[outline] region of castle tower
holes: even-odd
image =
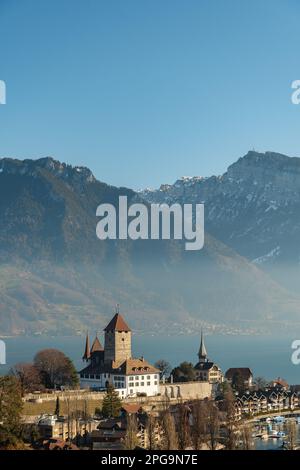
[[[91,356],[91,362],[92,366],[98,366],[104,362],[104,349],[101,344],[98,338],[98,337],[97,333],[96,336],[91,348],[90,354]]]
[[[201,341],[199,350],[198,354],[199,360],[199,362],[206,362],[207,360],[207,353],[206,348],[204,343],[203,332],[201,329]]]
[[[117,305],[116,313],[112,320],[109,323],[104,330],[105,334],[104,360],[106,364],[111,364],[112,361],[124,361],[132,357],[131,346],[131,331],[121,315],[120,315],[118,306]]]

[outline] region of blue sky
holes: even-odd
[[[35,158],[50,155],[64,162],[89,166],[98,178],[109,183],[137,188],[148,186],[155,187],[164,182],[173,182],[178,176],[221,174],[229,164],[253,148],[260,151],[272,150],[299,157],[300,107],[291,104],[291,82],[300,78],[300,3],[296,0],[106,0],[0,0],[0,78],[7,84],[7,105],[0,105],[0,156]]]

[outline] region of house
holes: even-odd
[[[93,450],[118,450],[123,449],[123,445],[127,430],[128,417],[134,415],[136,419],[137,429],[136,435],[139,448],[150,448],[150,440],[152,440],[152,447],[154,444],[158,446],[161,440],[162,432],[161,426],[158,420],[153,420],[151,414],[144,412],[140,405],[130,404],[124,404],[121,409],[119,417],[102,420],[97,429],[91,433],[91,444]]]
[[[79,450],[79,448],[74,444],[65,441],[61,439],[49,439],[44,441],[43,440],[42,446],[44,450],[65,451],[75,450]]]
[[[159,370],[149,363],[144,357],[136,358],[132,358],[131,341],[132,332],[122,316],[121,316],[117,307],[116,313],[104,330],[104,349],[102,346],[97,335],[90,349],[89,337],[87,334],[83,359],[88,365],[79,372],[80,382],[80,387],[95,390],[105,390],[108,385],[112,385],[117,391],[121,398],[143,396],[155,396],[159,394]]]
[[[236,396],[235,406],[236,412],[236,417],[241,418],[245,416],[249,416],[271,412],[278,412],[286,410],[293,410],[299,407],[300,399],[299,393],[277,389],[270,388],[263,391],[248,392],[240,393]]]
[[[42,415],[37,422],[37,428],[40,434],[43,439],[50,439],[73,440],[76,438],[87,438],[92,431],[98,427],[99,421],[91,418],[86,419],[80,418],[77,419],[73,418],[67,419],[69,418],[64,416],[48,415]]]
[[[122,443],[125,437],[126,433],[126,420],[119,418],[112,418],[101,421],[99,425],[97,430],[92,431],[90,438],[91,438],[91,442],[92,450],[119,450],[123,448]]]
[[[279,377],[277,379],[273,380],[270,384],[271,387],[280,389],[284,390],[288,390],[289,388],[289,386],[287,382],[283,379]]]
[[[252,371],[247,367],[245,368],[230,368],[226,371],[225,376],[226,380],[233,385],[238,383],[236,382],[238,382],[242,383],[244,388],[247,389],[252,387],[253,380],[253,376]]]

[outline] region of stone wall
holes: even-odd
[[[159,395],[151,397],[142,397],[126,398],[124,402],[145,404],[148,403],[162,402],[166,399],[176,402],[181,400],[200,399],[211,397],[212,391],[212,385],[207,382],[181,382],[172,384],[170,383],[160,384],[159,389]],[[70,399],[71,400],[85,400],[92,401],[94,400],[100,402],[105,395],[105,392],[93,392],[86,390],[71,390],[69,391],[56,391],[52,393],[37,393],[27,394],[23,399],[23,401],[30,401],[40,403],[47,401],[55,401],[58,395],[61,401]]]
[[[164,384],[160,384],[160,392],[161,396],[164,396],[169,398],[180,399],[203,399],[209,397],[211,397],[212,393],[212,385],[208,382],[182,382],[180,383],[174,383],[172,384],[168,383]]]

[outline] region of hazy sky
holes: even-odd
[[[163,182],[173,182],[178,176],[221,174],[227,166],[252,148],[262,151],[272,150],[300,157],[300,107],[291,103],[291,82],[300,78],[300,2],[296,0],[24,0],[0,0],[0,78],[7,84],[7,105],[0,105],[0,156],[35,157],[50,155],[65,162],[89,166],[98,178],[109,183],[134,187],[157,186]]]

